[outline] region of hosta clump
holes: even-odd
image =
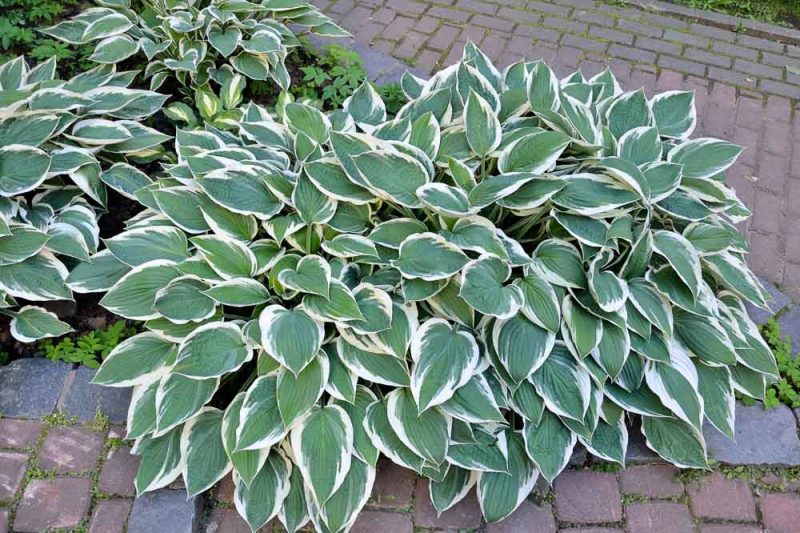
[[[133,72],[117,72],[114,66],[105,65],[80,74],[67,81],[55,79],[56,60],[49,60],[30,69],[23,56],[0,65],[0,210],[0,313],[11,317],[11,334],[20,341],[29,342],[42,337],[59,336],[70,329],[53,314],[39,307],[26,305],[16,311],[16,298],[32,302],[72,299],[72,293],[65,280],[69,271],[57,255],[71,262],[89,261],[99,245],[98,213],[106,207],[106,184],[128,195],[151,180],[125,161],[147,161],[162,153],[160,145],[170,137],[142,124],[141,120],[158,110],[166,97],[155,92],[127,88],[133,77]]]
[[[110,268],[97,261],[72,280],[85,289],[108,291],[101,303],[123,317],[144,320],[149,331],[125,341],[105,361],[94,381],[111,386],[135,386],[127,429],[143,459],[136,483],[140,493],[163,486],[182,474],[191,495],[203,491],[233,469],[236,507],[255,530],[276,515],[291,532],[310,519],[319,531],[346,531],[369,496],[379,454],[430,479],[431,502],[441,512],[456,503],[475,485],[486,520],[503,520],[527,497],[539,475],[550,481],[564,468],[577,442],[599,459],[624,463],[630,415],[640,415],[648,447],[681,467],[705,467],[706,453],[701,428],[705,419],[732,436],[734,392],[758,398],[777,371],[774,358],[743,310],[745,300],[764,306],[765,293],[744,263],[746,245],[733,226],[749,213],[723,181],[741,148],[716,139],[688,139],[696,123],[692,93],[669,92],[648,99],[642,91],[623,92],[608,70],[588,80],[579,72],[560,81],[544,63],[516,63],[501,73],[471,44],[461,62],[424,81],[406,75],[402,84],[410,100],[390,121],[376,92],[366,83],[338,110],[328,114],[298,103],[281,103],[274,116],[256,105],[246,105],[237,135],[212,128],[176,133],[176,164],[164,167],[164,176],[134,194],[148,208],[129,222],[127,231],[107,241]]]
[[[98,0],[99,7],[94,7],[42,31],[48,35],[72,44],[97,43],[90,59],[103,64],[116,64],[131,58],[142,52],[146,59],[145,77],[150,80],[150,88],[155,91],[168,79],[174,77],[187,94],[195,101],[205,120],[225,121],[237,117],[236,108],[247,80],[271,80],[284,90],[288,89],[291,80],[285,61],[291,49],[300,44],[290,25],[322,36],[337,37],[349,35],[309,3],[295,0],[270,0],[254,3],[243,0],[215,0],[187,1],[143,0],[132,5],[129,0],[109,1]],[[196,120],[190,107],[182,102],[167,109],[172,118],[192,123]]]

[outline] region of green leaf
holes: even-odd
[[[39,186],[45,179],[52,160],[44,151],[34,147],[15,144],[0,147],[0,197],[12,197],[32,190]]]
[[[212,377],[219,377],[226,373],[234,371],[251,358],[252,353],[248,346],[240,328],[233,323],[214,322],[199,327],[190,333],[179,346],[175,365],[172,371],[196,379],[200,379]]]
[[[259,324],[261,331],[261,343],[269,355],[291,370],[295,377],[315,357],[321,347],[324,335],[324,327],[301,309],[288,310],[279,305],[272,305],[265,308],[259,316]]]
[[[330,371],[330,367],[327,357],[320,354],[296,376],[288,370],[279,371],[276,392],[278,407],[284,426],[288,428],[315,405],[321,396],[327,382]]]
[[[457,330],[445,320],[433,318],[423,323],[415,333],[411,343],[411,355],[414,362],[411,378],[411,391],[420,413],[433,406],[441,404],[451,398],[456,390],[465,385],[470,379],[476,368],[479,358],[479,350],[477,342],[469,333]]]
[[[445,461],[448,447],[451,420],[437,408],[433,407],[419,414],[414,398],[408,389],[396,389],[387,395],[387,413],[390,425],[402,443],[425,460],[435,465],[440,465]]]
[[[59,337],[74,330],[70,325],[58,319],[57,315],[40,307],[30,306],[24,306],[14,313],[10,323],[10,330],[13,337],[18,341],[24,343],[29,343],[40,339],[52,337]]]
[[[434,281],[448,278],[460,271],[469,261],[468,257],[457,247],[449,243],[439,235],[431,233],[417,233],[407,237],[400,243],[398,260],[392,261],[392,265],[399,270],[405,278],[418,278],[428,281]]]
[[[290,492],[290,483],[291,463],[280,451],[274,450],[269,453],[264,465],[253,480],[247,485],[241,479],[236,485],[234,495],[234,503],[237,510],[253,531],[258,530],[276,515]]]
[[[606,117],[609,129],[616,139],[620,139],[624,134],[633,129],[639,127],[651,126],[654,122],[653,115],[643,91],[641,90],[625,93],[618,96],[608,108],[606,112]]]
[[[709,138],[700,138],[685,142],[672,149],[667,155],[667,161],[683,165],[683,177],[688,178],[704,179],[717,175],[733,165],[743,149],[736,145],[720,140]]]
[[[694,93],[690,91],[668,91],[654,96],[651,101],[651,105],[656,125],[661,136],[679,139],[686,139],[694,130],[697,118],[696,113]]]
[[[415,208],[420,207],[420,202],[416,195],[416,190],[430,181],[429,173],[422,164],[412,156],[397,152],[380,149],[354,156],[352,160],[365,184],[377,197],[406,207]],[[402,180],[394,179],[398,175],[403,176]]]
[[[238,277],[251,277],[257,269],[257,261],[252,251],[246,246],[240,242],[230,238],[216,235],[192,237],[191,242],[196,246],[203,257],[214,270],[225,279],[230,279]]]
[[[467,138],[471,149],[480,157],[484,157],[494,150],[500,145],[501,137],[501,125],[492,106],[475,91],[471,90],[464,109],[464,120]]]
[[[196,416],[184,425],[181,441],[181,451],[183,467],[183,475],[186,485],[188,495],[192,496],[208,489],[228,473],[232,467],[224,449],[221,430],[222,424],[222,412],[213,408],[208,408],[203,410]]]
[[[502,151],[498,160],[498,170],[503,173],[512,172],[529,172],[533,174],[540,174],[551,171],[555,166],[556,162],[571,141],[565,134],[555,131],[544,131],[530,134],[516,141]]]
[[[279,273],[278,279],[284,287],[301,292],[319,295],[327,299],[329,298],[331,275],[330,266],[323,258],[316,255],[308,255],[301,259],[293,270],[284,270]]]
[[[508,446],[508,473],[496,472],[482,472],[478,482],[477,494],[483,515],[487,522],[499,522],[511,514],[529,495],[538,477],[538,472],[533,463],[528,459],[523,439],[517,432],[506,430]]]
[[[139,44],[126,35],[116,35],[102,40],[96,46],[94,51],[88,59],[98,63],[103,63],[116,64],[132,56],[139,50]]]
[[[144,332],[124,340],[113,349],[106,357],[91,382],[107,386],[124,387],[146,384],[167,373],[177,353],[176,347],[173,343],[153,332]]]
[[[236,429],[236,452],[251,450],[267,449],[281,440],[286,433],[277,404],[277,377],[272,375],[258,377],[249,387],[244,398],[239,416],[239,423]]]
[[[143,457],[139,463],[139,468],[135,480],[135,486],[138,495],[161,488],[169,484],[181,474],[181,452],[180,448],[181,432],[179,427],[162,436],[153,438],[148,437],[142,440],[137,448]]]
[[[510,269],[506,263],[495,257],[484,255],[478,259],[471,261],[464,267],[461,288],[458,295],[476,310],[482,313],[500,318],[507,318],[515,314],[522,305],[523,297],[521,292],[516,285],[502,285],[510,276]]]
[[[555,414],[580,421],[582,420],[589,406],[591,387],[589,374],[579,366],[563,346],[557,346],[550,355],[536,372],[531,376],[531,380],[535,387],[537,392],[544,400],[546,407]]]
[[[511,317],[495,321],[492,331],[492,343],[497,354],[497,358],[514,383],[518,384],[525,380],[540,368],[552,350],[555,343],[555,333],[540,327],[520,313]]]
[[[195,380],[176,374],[166,374],[160,381],[155,397],[157,426],[154,435],[158,436],[195,416],[211,399],[219,384],[218,379]]]
[[[404,359],[400,359],[392,355],[369,352],[346,342],[342,337],[337,340],[337,352],[342,362],[352,372],[362,379],[372,382],[391,386],[402,387],[410,386],[410,377],[408,368]]]
[[[202,292],[220,304],[236,307],[247,307],[257,305],[268,301],[269,297],[269,293],[264,285],[255,280],[248,278],[235,278],[218,283]]]
[[[350,468],[353,445],[353,427],[347,414],[342,408],[335,405],[329,405],[325,407],[316,408],[291,431],[290,438],[297,466],[301,471],[317,506],[324,505],[342,484]]]
[[[647,446],[666,460],[682,468],[708,468],[705,443],[701,434],[689,425],[682,421],[674,418],[655,418],[644,416],[642,420],[642,431],[646,439]]]
[[[552,483],[556,476],[567,466],[577,440],[576,435],[560,421],[558,417],[546,409],[540,421],[536,424],[529,421],[525,422],[523,433],[525,448],[527,454],[547,481]]]

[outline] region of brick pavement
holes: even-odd
[[[800,94],[800,33],[752,23],[731,26],[736,20],[705,12],[706,22],[691,17],[697,12],[669,5],[679,16],[639,9],[635,1],[629,3],[593,0],[311,0],[353,33],[355,39],[407,62],[425,73],[457,61],[468,38],[479,45],[500,66],[522,59],[544,58],[562,76],[579,68],[591,76],[609,64],[622,85],[629,90],[644,87],[648,93],[677,89],[695,89],[699,111],[698,133],[727,139],[748,147],[728,178],[754,215],[743,227],[752,248],[751,265],[758,274],[782,288],[796,300],[800,300],[800,213],[800,146],[800,113],[796,113]],[[647,0],[644,4],[664,8],[666,4]],[[772,39],[755,35],[773,34]]]
[[[411,533],[415,531],[476,531],[490,533],[620,532],[637,533],[750,533],[764,530],[774,533],[795,533],[800,519],[800,472],[796,469],[756,468],[728,468],[709,473],[691,472],[680,473],[675,467],[657,461],[650,457],[619,472],[610,471],[602,464],[574,467],[557,478],[553,489],[540,482],[531,497],[511,516],[499,524],[483,524],[474,491],[453,508],[438,517],[428,499],[427,482],[382,458],[371,499],[351,531],[355,533]],[[184,504],[185,496],[179,484],[156,492],[152,498],[135,501],[133,482],[138,464],[120,426],[100,427],[55,416],[56,423],[8,418],[0,419],[0,533],[41,531],[53,529],[94,533],[135,532],[147,533],[160,532],[246,533],[250,530],[232,507],[233,485],[229,476],[212,489],[202,505]],[[261,531],[283,531],[277,520]]]

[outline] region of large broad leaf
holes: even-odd
[[[142,456],[135,481],[137,495],[164,487],[176,479],[181,474],[181,452],[180,448],[181,428],[177,428],[160,437],[146,437],[137,445],[137,450]]]
[[[251,277],[257,269],[257,259],[251,250],[241,242],[228,238],[214,235],[208,236],[195,237],[190,240],[197,248],[212,268],[221,276],[226,279],[230,279],[238,277]]]
[[[236,432],[239,425],[241,410],[246,393],[242,392],[236,395],[227,408],[223,416],[221,431],[225,451],[232,464],[237,475],[243,480],[246,485],[250,484],[267,459],[269,449],[265,449],[241,451],[235,451],[236,445]]]
[[[656,418],[645,416],[642,419],[642,431],[646,439],[647,446],[666,460],[682,468],[707,468],[706,446],[702,434],[696,429],[682,421],[674,418]]]
[[[92,382],[108,386],[125,387],[149,383],[158,377],[166,374],[177,353],[177,348],[173,343],[152,332],[144,332],[129,338],[120,343],[110,352],[93,378]]]
[[[707,419],[720,431],[732,439],[734,438],[735,410],[735,400],[730,371],[725,367],[715,367],[697,363],[696,367],[698,375],[698,388],[704,402],[704,413]]]
[[[565,468],[568,463],[577,440],[576,434],[564,425],[558,417],[546,409],[538,423],[526,421],[524,426],[523,435],[527,454],[536,465],[542,475],[548,482],[552,483],[554,478]]]
[[[676,335],[685,346],[699,359],[710,364],[717,364],[732,365],[736,363],[736,352],[733,344],[725,330],[715,318],[698,319],[696,315],[677,309],[674,313],[674,319]]]
[[[445,320],[433,318],[421,325],[414,335],[411,342],[411,355],[414,362],[411,378],[411,390],[420,412],[446,401],[451,398],[456,390],[466,384],[474,372],[479,360],[479,347],[472,335],[463,331],[459,331]]]
[[[374,446],[383,454],[390,458],[393,462],[410,469],[421,471],[424,459],[407,446],[399,437],[392,427],[387,410],[387,399],[376,401],[369,405],[366,411],[366,417],[364,421],[364,426]]]
[[[0,289],[12,296],[32,301],[41,301],[65,299],[71,299],[72,295],[64,280],[67,276],[67,269],[61,262],[49,253],[41,253],[14,264],[0,266]]]
[[[48,235],[30,226],[24,225],[13,225],[12,223],[6,235],[0,236],[0,266],[17,263],[37,254],[51,239]]]
[[[402,443],[425,460],[435,465],[440,465],[445,461],[447,453],[451,423],[451,419],[435,406],[419,414],[416,402],[408,389],[396,389],[387,395],[387,414],[390,425]]]
[[[723,141],[710,138],[700,138],[684,142],[676,147],[667,154],[667,161],[683,165],[683,177],[688,178],[706,179],[716,175],[731,167],[742,151],[742,147]]]
[[[541,366],[531,377],[537,392],[544,400],[545,404],[549,410],[559,415],[578,421],[582,421],[590,402],[591,385],[589,373],[579,366],[563,345],[557,345]]]
[[[452,397],[440,406],[449,415],[469,423],[477,423],[493,422],[504,423],[505,419],[500,410],[489,382],[482,374],[476,374],[464,385],[456,390]]]
[[[270,355],[292,371],[296,376],[314,358],[321,347],[324,335],[324,329],[322,325],[300,309],[288,310],[279,305],[273,305],[264,309],[259,316],[259,324],[261,332],[261,344]]]
[[[195,380],[176,374],[167,374],[161,380],[155,396],[156,412],[156,430],[155,435],[160,435],[191,418],[201,410],[210,400],[218,386],[219,380],[214,378],[205,380]]]
[[[329,377],[330,367],[327,356],[322,352],[296,376],[286,369],[279,371],[276,392],[278,403],[278,408],[285,427],[290,427],[294,421],[310,410],[316,403],[321,396]]]
[[[72,327],[68,324],[59,320],[55,314],[40,307],[30,306],[24,306],[14,313],[10,325],[11,334],[17,340],[24,343],[29,343],[43,338],[58,337],[72,331]]]
[[[223,413],[217,409],[209,408],[203,410],[184,425],[181,440],[181,451],[183,467],[183,475],[186,485],[188,495],[192,496],[208,489],[230,471],[232,467],[224,448],[221,429]]]
[[[508,473],[496,472],[482,472],[479,479],[477,493],[483,515],[487,522],[498,522],[512,513],[529,495],[538,477],[538,471],[526,454],[523,438],[515,431],[507,430],[506,435],[508,446]]]
[[[254,450],[268,448],[282,439],[286,431],[281,418],[277,403],[277,377],[273,375],[258,377],[249,387],[243,401],[239,415],[239,423],[236,429],[236,444],[235,451]]]
[[[523,301],[520,311],[532,322],[555,333],[559,331],[561,321],[559,300],[552,285],[539,276],[529,275],[514,281],[515,285],[519,287],[523,295]]]
[[[667,339],[671,362],[667,364],[650,361],[645,366],[645,378],[649,387],[659,398],[662,403],[666,406],[679,418],[685,421],[701,431],[703,416],[703,401],[698,389],[698,378],[697,371],[689,356],[688,350],[675,339]]]
[[[236,484],[234,495],[234,502],[236,509],[254,531],[259,529],[277,514],[290,490],[291,463],[280,451],[272,451],[254,479],[247,485],[240,479]]]
[[[448,278],[458,272],[469,262],[469,258],[456,246],[448,242],[439,235],[431,233],[418,233],[405,238],[400,245],[398,259],[392,262],[393,266],[399,270],[405,278],[418,278],[428,281],[434,281]]]
[[[373,353],[357,347],[340,337],[337,341],[337,352],[343,364],[354,374],[367,381],[380,384],[399,387],[410,386],[410,377],[408,367],[404,358],[399,358],[395,356],[381,353]]]
[[[477,473],[471,471],[466,469],[451,465],[444,479],[440,482],[431,480],[429,488],[431,502],[439,515],[460,501],[467,495],[478,479]]]
[[[39,186],[45,179],[51,163],[50,157],[44,151],[34,147],[15,144],[10,144],[0,148],[0,197],[12,197],[32,190]]]
[[[537,325],[520,313],[510,318],[497,320],[492,328],[492,343],[497,354],[497,358],[514,383],[520,383],[538,370],[548,357],[555,343],[555,334]]]
[[[251,358],[252,353],[239,326],[231,323],[215,322],[198,327],[183,340],[179,347],[173,371],[195,379],[201,379],[220,376],[226,373],[234,371]]]
[[[177,228],[162,226],[160,227],[141,228],[126,231],[104,241],[109,251],[118,259],[132,268],[153,260],[166,260],[179,262],[189,257],[187,240],[185,234]]]
[[[385,200],[393,202],[405,207],[420,207],[419,200],[416,195],[417,188],[429,182],[430,178],[426,169],[418,160],[411,156],[397,152],[382,150],[378,150],[354,156],[352,160],[365,183],[377,196]],[[403,179],[397,179],[400,175]]]
[[[175,265],[168,261],[159,260],[146,263],[135,268],[123,276],[106,294],[99,302],[108,310],[123,317],[136,320],[146,320],[160,317],[159,313],[155,311],[154,306],[158,291],[166,286],[174,279],[182,274]]]
[[[296,463],[300,469],[317,505],[324,505],[342,484],[350,468],[353,445],[353,426],[347,414],[341,407],[329,405],[314,410],[292,430],[290,437]]]
[[[469,262],[464,268],[459,296],[479,312],[500,318],[507,318],[515,314],[522,305],[523,297],[521,292],[516,285],[502,285],[510,276],[511,269],[505,262],[493,256],[485,255],[477,259]]]
[[[663,256],[696,298],[698,293],[701,276],[701,267],[699,258],[695,249],[688,240],[679,234],[666,231],[656,231],[653,235],[653,243],[654,251]]]
[[[471,148],[479,157],[484,157],[499,146],[501,139],[501,125],[491,105],[477,93],[471,90],[464,109],[464,119],[467,138]]]
[[[302,258],[293,270],[284,270],[279,273],[278,279],[284,287],[294,290],[307,293],[320,295],[329,300],[329,290],[331,278],[331,273],[329,264],[321,257],[314,255],[309,255]]]
[[[660,136],[681,139],[685,139],[691,134],[695,127],[697,118],[696,111],[694,93],[690,91],[668,91],[654,96],[650,102],[656,125]]]
[[[567,287],[582,288],[586,287],[587,280],[584,268],[580,256],[573,246],[566,241],[555,239],[548,239],[541,242],[533,253],[534,267],[551,284]]]

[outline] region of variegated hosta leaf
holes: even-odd
[[[258,13],[225,2],[192,13],[167,7],[160,25],[137,37],[136,46],[156,63],[147,74],[156,87],[170,75],[195,88],[191,99],[172,105],[166,115],[182,123],[159,174],[139,170],[138,161],[156,161],[164,135],[136,122],[163,103],[155,92],[129,93],[127,76],[106,65],[61,86],[41,88],[1,109],[0,139],[17,177],[37,190],[0,200],[0,312],[12,318],[12,330],[25,339],[60,333],[66,326],[44,310],[14,310],[15,298],[37,301],[100,291],[105,308],[132,320],[146,320],[144,332],[123,342],[106,358],[94,381],[111,386],[134,386],[127,429],[144,457],[138,488],[151,491],[181,474],[193,494],[233,469],[237,509],[254,530],[277,516],[291,532],[310,522],[319,532],[350,529],[370,493],[380,455],[429,479],[432,504],[441,513],[476,488],[486,521],[504,520],[528,496],[540,472],[549,483],[565,468],[576,444],[600,460],[625,463],[630,417],[639,416],[647,447],[681,467],[703,468],[708,463],[702,429],[708,422],[727,435],[734,435],[734,392],[762,400],[779,371],[774,356],[746,312],[745,302],[766,307],[768,295],[747,265],[747,242],[734,230],[750,213],[724,181],[741,148],[719,139],[690,139],[697,118],[692,93],[675,91],[657,95],[624,91],[608,69],[587,80],[579,71],[561,80],[542,62],[518,62],[501,72],[470,42],[461,61],[425,81],[405,74],[401,86],[409,101],[392,117],[373,86],[364,82],[340,109],[328,110],[284,93],[268,108],[247,100],[244,78],[271,79],[286,88],[285,44],[295,44],[288,27],[256,22],[268,16],[330,35],[337,30],[312,6],[288,2]],[[105,202],[104,184],[144,206],[120,232],[101,241],[91,204]],[[107,33],[96,27],[100,59],[127,55],[127,38],[141,28],[130,12],[129,28],[112,16]],[[89,24],[80,16],[51,32],[82,43]],[[11,92],[30,89],[20,65]],[[63,110],[80,116],[61,124]],[[15,152],[32,156],[29,169]],[[54,188],[54,176],[71,185]],[[108,6],[102,17],[121,11]]]

